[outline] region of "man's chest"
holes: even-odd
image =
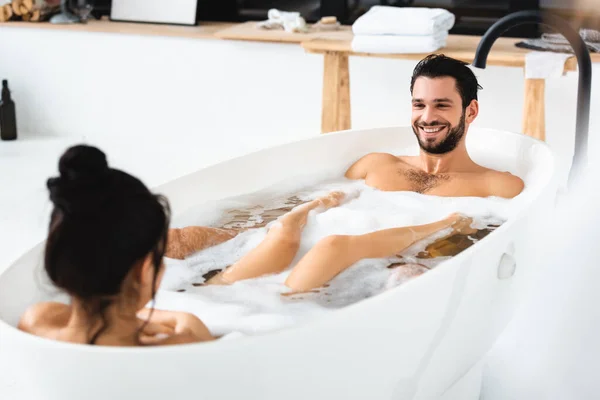
[[[370,186],[385,191],[411,191],[419,193],[440,196],[455,196],[457,197],[468,196],[486,197],[486,188],[481,178],[477,176],[456,174],[429,174],[420,170],[407,168],[386,167],[384,168],[379,168],[368,173],[365,179],[365,183]]]

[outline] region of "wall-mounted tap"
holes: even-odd
[[[499,20],[489,28],[482,38],[478,46],[472,65],[478,68],[485,68],[487,57],[492,46],[496,39],[509,29],[515,26],[527,23],[536,23],[547,26],[556,30],[568,40],[574,51],[577,60],[579,73],[577,103],[575,146],[573,161],[569,175],[569,187],[580,174],[582,169],[587,164],[587,154],[592,74],[592,65],[589,51],[585,43],[577,32],[562,18],[537,11],[520,11],[508,15]]]

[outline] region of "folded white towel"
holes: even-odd
[[[443,31],[448,31],[454,26],[455,20],[455,15],[445,9],[431,8],[397,7],[384,6],[373,6],[369,11],[357,19],[351,27],[355,35],[431,35]]]
[[[299,12],[291,12],[281,11],[277,9],[270,9],[268,12],[268,20],[260,22],[256,25],[260,28],[265,29],[283,29],[287,32],[306,32],[308,29],[306,22]]]
[[[525,75],[526,79],[543,79],[561,77],[564,72],[564,66],[566,59],[573,56],[572,54],[548,52],[540,52],[534,51],[526,54],[525,67]]]
[[[446,45],[448,34],[447,32],[441,32],[435,35],[419,36],[402,36],[380,35],[354,35],[352,42],[352,50],[355,52],[368,53],[393,54],[422,53],[430,53],[442,48]]]

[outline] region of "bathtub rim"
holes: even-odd
[[[243,154],[225,158],[214,164],[210,164],[166,182],[150,187],[150,190],[155,191],[178,180],[183,180],[190,177],[201,170],[215,167],[221,164],[235,160],[240,158],[254,155],[255,156],[263,152],[274,151],[293,144],[304,143],[310,141],[321,141],[326,140],[330,137],[338,135],[361,133],[367,135],[371,132],[396,129],[410,129],[413,136],[412,125],[386,125],[378,127],[359,129],[351,129],[331,132],[312,137],[298,139],[282,143],[266,148],[254,150]],[[467,139],[472,131],[481,132],[476,134],[494,133],[516,137],[517,136],[536,143],[546,149],[551,156],[551,163],[550,167],[554,175],[556,167],[556,161],[554,152],[550,149],[549,145],[544,141],[522,133],[491,128],[471,126],[466,134]],[[415,137],[415,141],[413,147],[405,147],[405,149],[413,149],[417,144]],[[473,196],[457,196],[460,197],[475,197]],[[414,155],[412,154],[399,154],[402,155]]]

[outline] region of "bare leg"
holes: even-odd
[[[280,272],[287,268],[296,255],[299,248],[302,231],[306,223],[310,211],[321,207],[325,209],[338,206],[345,197],[344,193],[334,192],[326,196],[312,201],[297,207],[277,220],[269,230],[264,240],[256,247],[229,268],[210,279],[207,283],[212,284],[229,284],[237,281]]]
[[[165,254],[166,257],[177,259],[183,259],[187,256],[209,247],[217,245],[234,237],[240,232],[233,229],[225,229],[196,226],[192,226],[179,229],[169,229],[167,248]]]
[[[456,230],[467,229],[472,220],[457,214],[453,214],[446,219],[429,224],[419,226],[395,228],[378,231],[363,235],[355,236],[336,235],[327,237],[318,242],[298,263],[294,268],[284,284],[296,291],[306,291],[323,285],[341,272],[362,259],[375,258],[382,258],[394,256],[417,242],[441,230],[452,227]]]

